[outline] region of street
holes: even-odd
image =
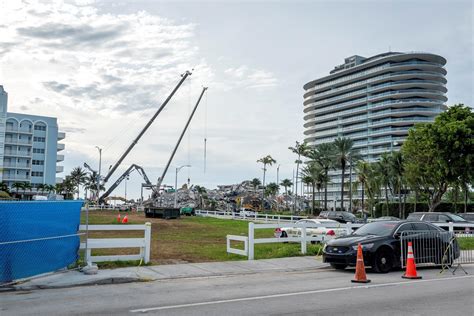
[[[474,310],[473,294],[474,290],[474,266],[464,266],[469,275],[459,271],[454,275],[447,271],[440,275],[438,268],[418,269],[419,275],[423,276],[423,280],[406,280],[401,278],[402,271],[381,274],[367,273],[372,282],[368,284],[357,284],[349,282],[353,277],[354,270],[336,271],[327,268],[294,272],[272,272],[256,274],[179,279],[141,283],[80,287],[64,289],[10,292],[0,293],[0,315],[40,315],[91,314],[100,315],[109,314],[130,315],[144,313],[163,315],[311,315],[319,314],[330,315],[401,315],[405,314],[426,315],[472,315]]]

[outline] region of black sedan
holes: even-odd
[[[362,245],[365,265],[370,266],[375,272],[386,273],[393,269],[401,266],[401,246],[400,237],[402,232],[423,232],[432,231],[434,238],[440,239],[434,243],[440,248],[432,252],[438,254],[442,254],[450,242],[448,233],[436,226],[426,222],[414,221],[384,221],[365,224],[350,235],[339,237],[328,241],[323,250],[323,261],[329,263],[333,267],[337,269],[344,269],[348,266],[356,266],[357,247],[359,243]],[[459,257],[459,248],[455,239],[452,249],[456,249],[455,258]],[[440,264],[442,259],[434,257],[430,260],[436,264]],[[417,258],[417,254],[415,251],[415,262]]]

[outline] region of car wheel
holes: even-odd
[[[373,265],[372,266],[375,272],[380,273],[387,273],[391,271],[393,267],[394,263],[394,257],[392,251],[391,251],[387,249],[380,249],[375,253]]]
[[[282,231],[281,236],[281,238],[287,238],[288,236],[286,232],[284,231]]]
[[[347,266],[346,264],[342,264],[330,263],[331,267],[333,267],[335,269],[340,270],[344,270]]]

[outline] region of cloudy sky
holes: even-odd
[[[219,184],[235,183],[261,176],[262,170],[255,160],[270,153],[280,163],[280,179],[292,177],[294,157],[287,148],[303,138],[303,84],[328,73],[335,65],[342,63],[344,58],[355,54],[369,56],[387,51],[429,51],[447,58],[448,104],[463,103],[473,106],[473,1],[167,1],[133,0],[126,1],[90,0],[64,1],[0,0],[0,82],[9,94],[9,111],[58,117],[60,130],[67,132],[64,164],[66,173],[86,161],[93,166],[98,165],[98,152],[95,146],[103,147],[103,169],[115,162],[180,79],[180,73],[194,68],[193,73],[124,162],[121,172],[133,163],[143,166],[153,182],[159,177],[203,85],[209,88],[177,153],[164,182],[174,184],[174,167],[190,163],[193,167],[181,170],[179,184],[184,183],[189,176],[191,183],[213,187]],[[139,197],[141,179],[135,172],[128,183],[128,197]],[[207,169],[204,173],[204,137],[208,138]],[[276,166],[269,168],[268,181],[276,181]],[[123,195],[124,184],[116,192]]]

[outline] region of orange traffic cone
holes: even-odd
[[[121,217],[120,213],[118,213],[117,220],[118,223],[121,223]]]
[[[408,253],[406,263],[406,271],[402,278],[411,279],[419,279],[423,278],[421,276],[417,276],[416,267],[412,245],[412,242],[408,242]]]
[[[122,221],[123,225],[125,223],[128,223],[128,215],[125,215]]]
[[[367,278],[365,271],[365,267],[363,258],[362,247],[360,243],[358,244],[357,257],[356,268],[355,279],[351,280],[351,282],[358,283],[367,283],[371,282]]]

